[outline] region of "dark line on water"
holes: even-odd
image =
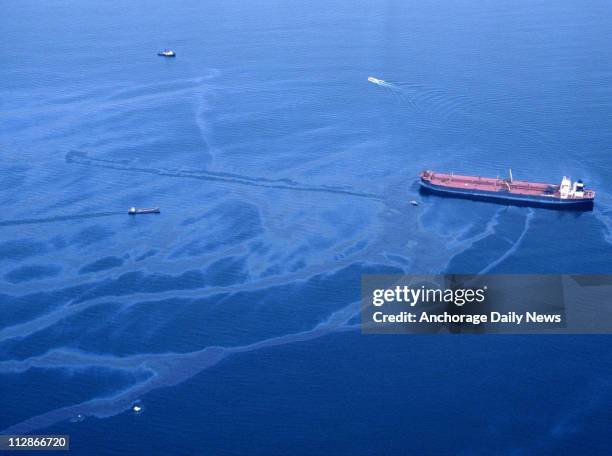
[[[340,194],[377,200],[384,200],[381,196],[375,194],[363,192],[359,192],[344,188],[323,186],[318,187],[303,185],[288,179],[282,179],[254,178],[235,174],[203,171],[189,171],[167,170],[159,168],[149,168],[131,167],[123,162],[117,162],[109,160],[90,158],[87,154],[82,152],[73,151],[66,154],[65,160],[69,163],[73,163],[104,168],[159,175],[159,176],[181,178],[189,178],[210,181],[224,182],[256,187],[311,192],[319,192],[335,194]]]
[[[124,214],[128,212],[107,212],[83,214],[70,215],[31,219],[21,219],[5,221],[0,221],[0,227],[9,226],[50,223],[73,220],[87,219],[90,218],[105,217]]]

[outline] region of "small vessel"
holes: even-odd
[[[132,215],[139,214],[143,214],[160,213],[160,208],[157,207],[153,208],[140,208],[132,207],[128,209],[128,214]]]
[[[422,191],[443,195],[470,199],[485,200],[512,204],[584,210],[589,210],[593,208],[595,196],[595,192],[585,188],[581,178],[574,182],[568,177],[563,177],[559,185],[536,182],[514,180],[510,169],[509,177],[505,179],[474,176],[468,176],[434,172],[428,170],[420,173],[420,183]]]
[[[168,49],[164,49],[164,50],[158,52],[157,54],[158,56],[169,57],[175,57],[176,55],[176,53],[172,50]]]
[[[370,76],[368,77],[368,81],[377,84],[385,84],[386,81]]]
[[[413,206],[419,206],[419,203],[415,200],[411,200],[410,203]]]
[[[143,404],[142,404],[141,400],[136,400],[132,405],[132,411],[136,414],[140,414],[143,412],[144,408]]]

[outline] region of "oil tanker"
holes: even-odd
[[[584,187],[584,182],[580,179],[572,183],[571,179],[564,176],[559,184],[551,184],[514,180],[510,169],[509,178],[495,178],[459,175],[435,172],[427,170],[420,173],[420,183],[422,191],[438,194],[470,199],[484,200],[510,204],[581,210],[589,210],[593,208],[595,192]]]

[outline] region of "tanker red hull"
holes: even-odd
[[[437,173],[430,171],[423,171],[420,176],[422,189],[433,193],[471,199],[487,200],[512,204],[516,204],[540,206],[550,206],[558,208],[588,209],[593,207],[595,192],[583,188],[580,180],[574,183],[574,189],[563,186],[572,185],[568,178],[564,178],[561,185],[505,179]]]

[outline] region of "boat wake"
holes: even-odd
[[[454,129],[453,124],[458,121],[462,124],[457,127],[463,129],[463,122],[481,125],[495,137],[519,136],[521,143],[528,144],[537,143],[556,155],[557,151],[563,149],[564,145],[550,135],[521,121],[515,121],[511,120],[519,110],[516,105],[516,98],[508,96],[487,100],[479,100],[472,96],[455,94],[448,90],[410,82],[391,82],[373,77],[368,77],[369,82],[384,87],[400,102],[419,115],[418,122],[424,127],[429,128],[433,126],[442,125],[447,129]],[[493,111],[493,107],[502,109],[505,114],[500,114]],[[576,160],[576,165],[580,164],[580,160]],[[512,142],[512,148],[517,145]]]
[[[370,76],[369,75],[368,81],[384,88],[395,97],[399,99],[401,103],[411,105],[414,109],[418,108],[414,102],[402,88],[391,82],[390,82]]]

